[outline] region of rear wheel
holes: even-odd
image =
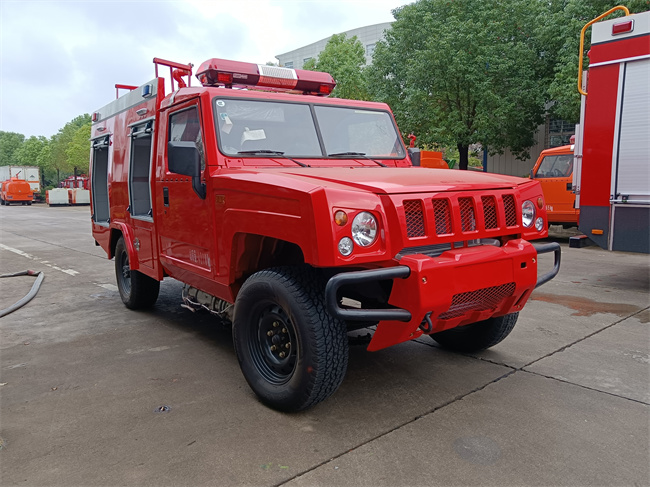
[[[347,330],[344,323],[332,317],[325,307],[324,288],[314,270],[306,266],[298,268],[276,268],[261,271],[251,276],[243,285],[235,302],[233,337],[236,352],[242,372],[250,386],[262,402],[273,408],[284,411],[297,411],[306,409],[324,400],[337,390],[343,379],[347,368],[348,354]]]
[[[119,293],[124,304],[131,309],[141,309],[148,308],[154,305],[159,294],[160,282],[141,273],[141,272],[130,269],[129,261],[129,257],[124,238],[120,237],[116,245],[115,252],[115,265],[116,277]]]
[[[504,316],[491,318],[483,321],[455,328],[430,335],[433,339],[443,347],[454,351],[463,352],[473,352],[483,350],[491,347],[501,342],[507,337],[514,327],[518,318],[518,313],[513,313]]]

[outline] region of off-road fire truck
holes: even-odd
[[[196,75],[202,86],[191,87],[192,66],[155,59],[156,78],[130,91],[92,114],[91,161],[92,229],[95,240],[115,262],[118,289],[125,306],[134,309],[154,305],[162,279],[169,276],[185,283],[183,297],[186,307],[206,309],[233,325],[234,346],[243,374],[253,390],[266,405],[285,411],[303,410],[327,398],[339,387],[348,366],[348,331],[377,326],[367,349],[377,350],[427,334],[444,347],[462,351],[480,350],[501,342],[510,332],[535,287],[553,278],[559,269],[560,249],[556,243],[532,244],[528,240],[547,236],[546,207],[537,181],[498,175],[413,167],[387,104],[328,98],[336,83],[329,74],[215,59],[201,63]],[[554,252],[554,268],[538,278],[537,253]],[[165,80],[157,75],[159,66],[170,67],[171,94],[164,96]]]
[[[580,62],[578,88],[582,95],[581,122],[576,128],[576,142],[573,184],[580,213],[579,229],[603,249],[650,253],[650,12],[631,15],[625,7],[616,7],[586,24],[581,33]],[[583,77],[582,68],[584,35],[588,26],[592,26],[588,76]],[[627,16],[604,21],[597,22],[617,10],[623,10]]]

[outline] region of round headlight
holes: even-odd
[[[535,226],[536,230],[541,232],[543,230],[544,226],[544,221],[542,217],[538,217],[535,221]]]
[[[353,249],[353,242],[351,238],[347,237],[343,237],[339,242],[338,247],[339,252],[344,256],[348,256],[352,253]]]
[[[361,212],[354,217],[351,228],[352,238],[354,242],[363,247],[370,246],[376,240],[377,234],[377,222],[374,216],[368,212]]]
[[[530,200],[525,200],[522,205],[522,223],[525,228],[530,228],[533,224],[535,220],[536,213],[535,206]]]

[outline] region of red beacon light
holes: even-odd
[[[329,73],[303,70],[296,70],[282,67],[262,65],[213,58],[202,63],[197,71],[196,75],[203,86],[223,86],[227,88],[253,88],[268,91],[275,91],[294,92],[322,96],[328,96],[337,84]]]
[[[632,32],[634,29],[634,20],[626,20],[624,21],[613,24],[612,29],[612,35],[616,35],[621,34]]]

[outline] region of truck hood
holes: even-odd
[[[353,190],[364,192],[372,192],[378,194],[398,194],[413,193],[503,189],[514,188],[530,180],[511,176],[471,171],[464,171],[415,167],[396,168],[368,167],[335,167],[331,168],[289,168],[257,169],[256,172],[270,175],[282,176],[296,180],[300,180],[303,184],[312,184],[318,187]]]

